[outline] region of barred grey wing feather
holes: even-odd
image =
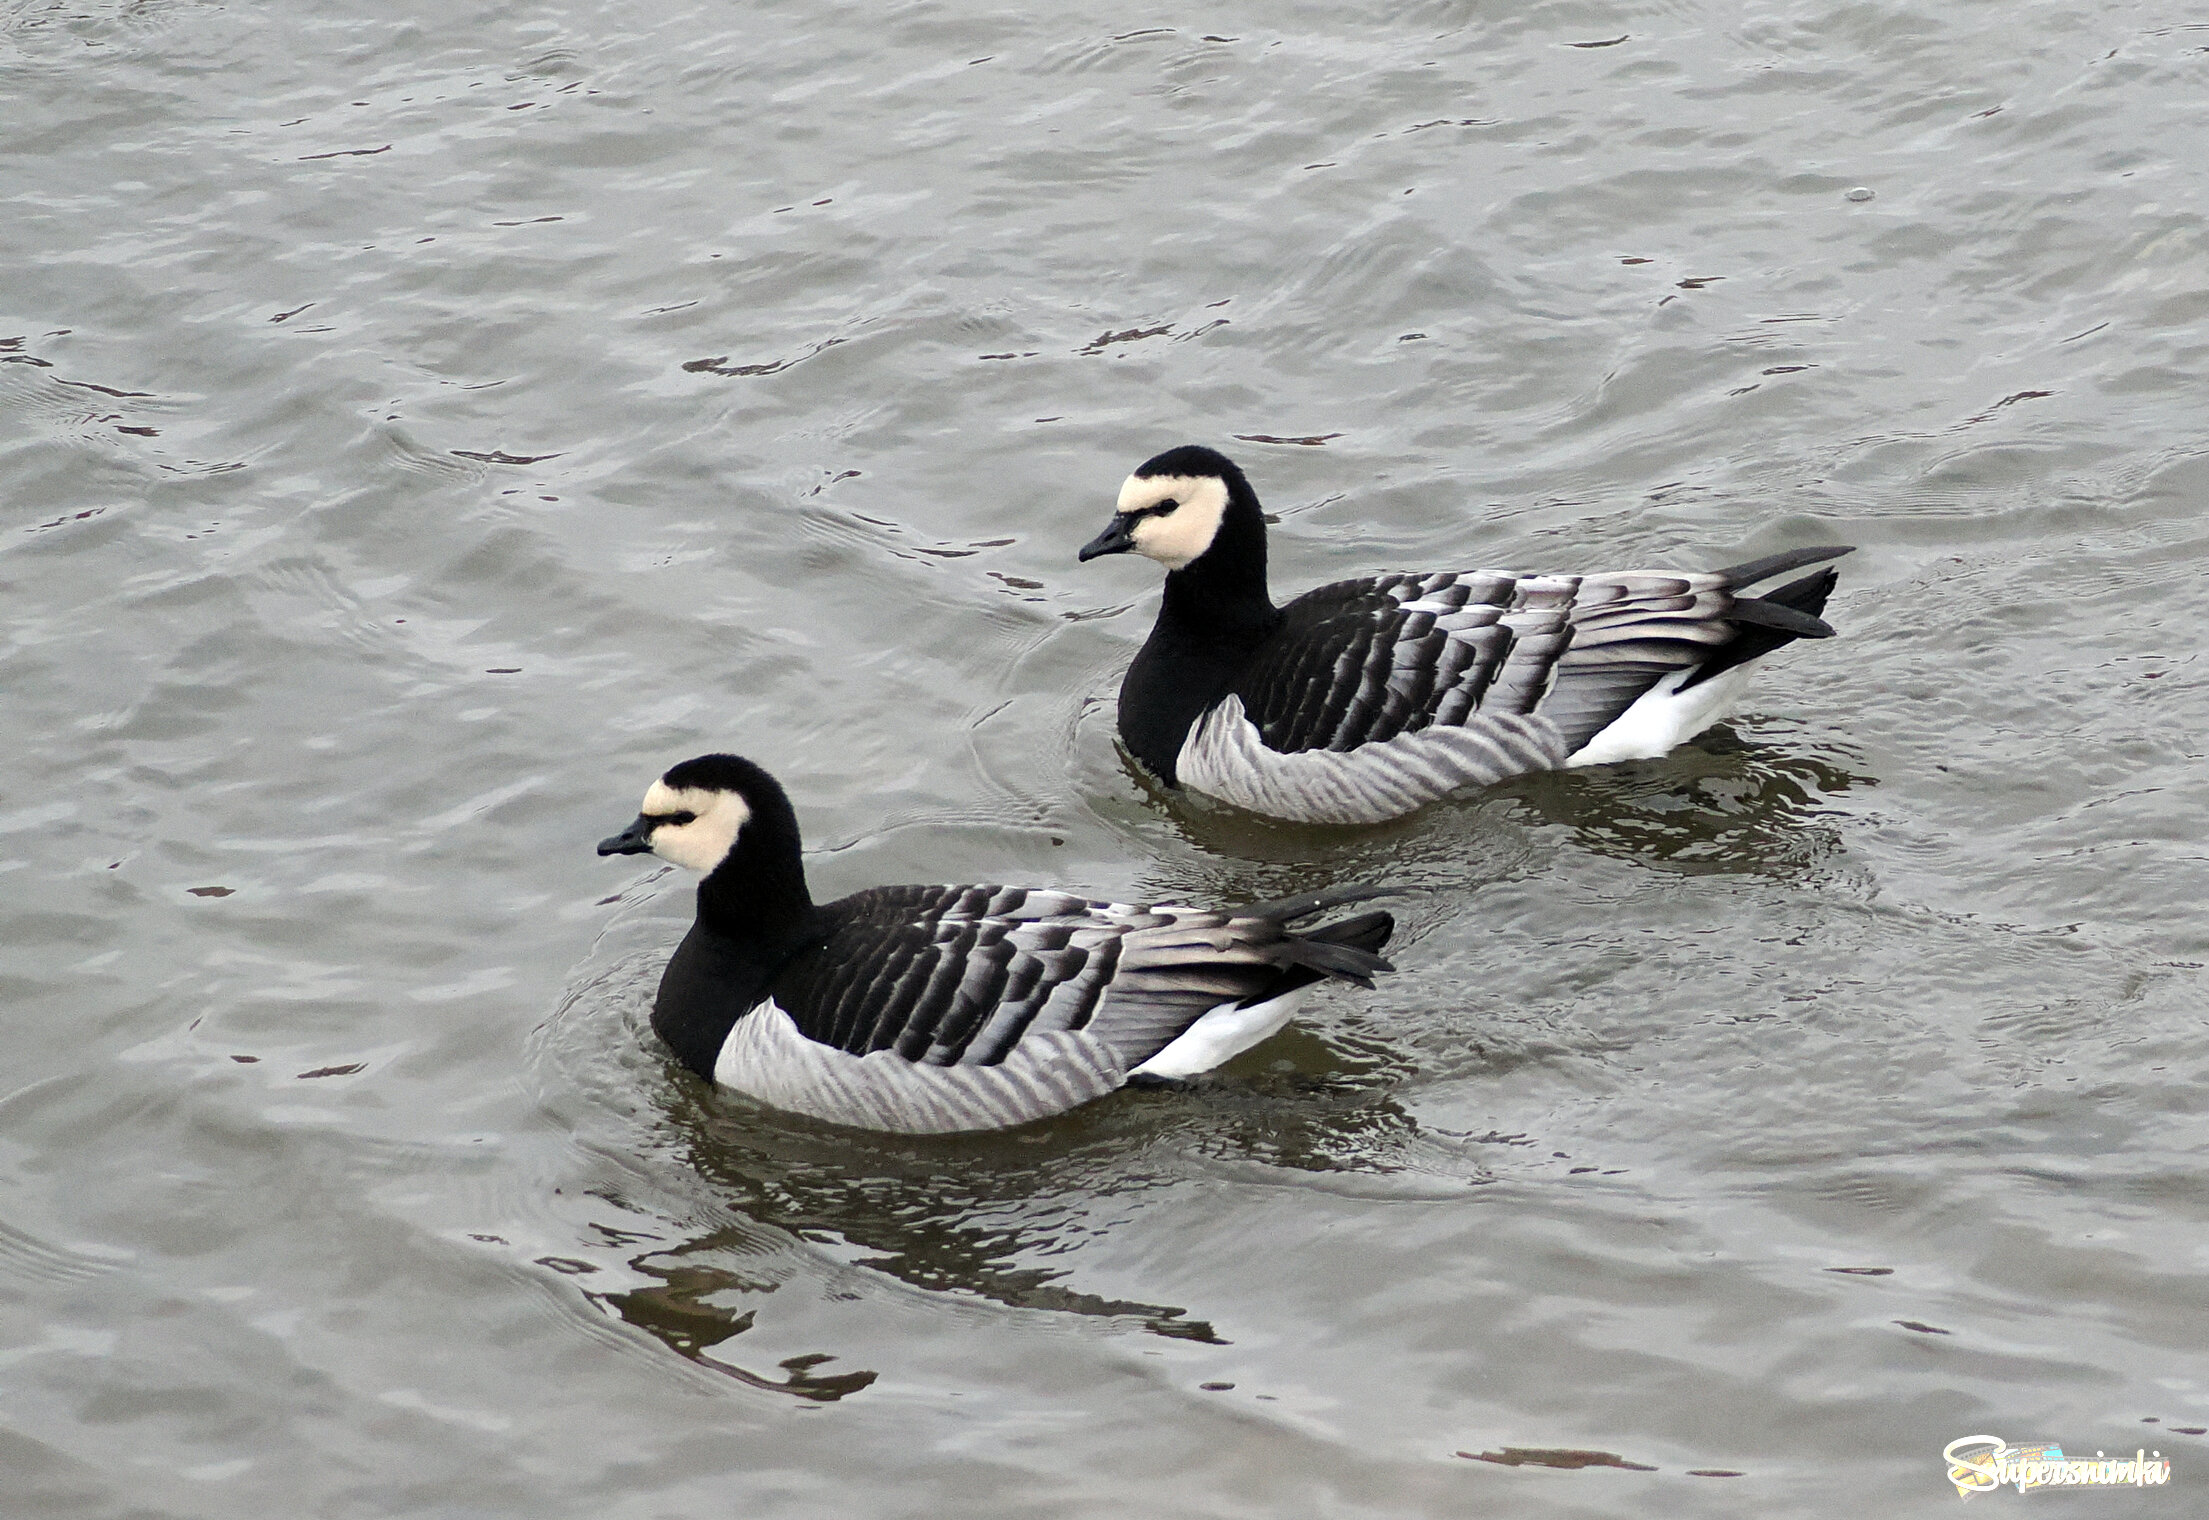
[[[993,1066],[1044,1034],[1085,1032],[1135,1066],[1214,1006],[1247,995],[1300,960],[1274,919],[1097,903],[1066,894],[986,888],[892,888],[859,894],[834,906],[839,920],[826,940],[794,962],[773,982],[772,995],[801,1036],[852,1056],[887,1053],[907,1062],[940,1067]]]
[[[999,1127],[1048,1116],[1111,1090],[1215,1007],[1274,995],[1315,973],[1365,982],[1387,962],[1349,939],[1307,942],[1284,929],[1285,922],[1357,894],[1322,894],[1230,912],[1098,903],[1064,894],[985,888],[894,888],[862,893],[833,905],[830,935],[775,978],[769,1000],[739,1020],[716,1059],[715,1078],[783,1108],[837,1122],[918,1134]]]
[[[1509,670],[1512,649],[1521,631],[1502,625],[1510,588],[1508,577],[1441,574],[1388,576],[1334,583],[1288,603],[1280,630],[1238,679],[1234,691],[1269,747],[1287,753],[1324,749],[1342,752],[1424,728],[1443,710],[1466,711],[1478,704],[1498,673]]]
[[[1614,720],[1676,667],[1657,661],[1619,659],[1573,664],[1562,670],[1540,709],[1541,716],[1555,727],[1567,756]]]
[[[1167,1045],[1213,1008],[1278,989],[1284,971],[1335,958],[1317,951],[1307,958],[1306,943],[1283,929],[1284,920],[1301,915],[1260,905],[1233,913],[1174,910],[1166,923],[1130,932],[1122,940],[1120,966],[1102,1006],[1086,1032],[1113,1048],[1132,1069]],[[1370,973],[1386,964],[1370,952],[1350,949],[1345,971],[1327,974]]]
[[[1362,725],[1374,706],[1375,660],[1382,680],[1392,665],[1392,650],[1405,621],[1382,580],[1343,581],[1308,593],[1285,607],[1283,627],[1239,678],[1235,689],[1245,697],[1272,746],[1288,751],[1337,746],[1350,723]]]
[[[1738,636],[1730,584],[1724,574],[1629,571],[1577,576],[1483,572],[1387,576],[1328,585],[1287,605],[1282,627],[1223,700],[1193,727],[1175,764],[1183,782],[1258,811],[1319,821],[1372,823],[1456,790],[1558,765],[1664,679],[1706,660]],[[1782,609],[1771,624],[1811,621]]]
[[[1722,574],[1642,571],[1523,576],[1485,571],[1387,577],[1323,588],[1313,608],[1291,602],[1280,673],[1257,669],[1237,687],[1266,746],[1287,753],[1320,747],[1345,752],[1439,726],[1478,727],[1484,719],[1511,714],[1546,719],[1570,754],[1666,676],[1701,662],[1737,636],[1735,601]],[[1283,709],[1278,692],[1314,655],[1298,645],[1336,640],[1338,662],[1325,701]],[[1353,636],[1342,627],[1354,615],[1371,625]],[[1392,783],[1423,792],[1416,778],[1396,777]],[[1770,620],[1793,622],[1784,608]]]
[[[1737,635],[1727,616],[1735,604],[1722,577],[1706,573],[1610,572],[1581,578],[1580,599],[1572,612],[1570,645],[1558,659],[1549,690],[1537,710],[1555,724],[1569,750],[1575,750],[1607,727],[1666,676],[1700,663]]]
[[[783,969],[772,990],[800,1035],[853,1056],[889,1050],[903,1059],[943,1065],[999,1059],[1040,1016],[1046,1028],[1077,1028],[1087,1019],[1111,974],[1111,945],[1121,927],[1107,924],[1105,934],[1077,932],[1093,915],[1092,905],[1077,896],[992,887],[896,887],[863,892],[834,905],[829,937]]]

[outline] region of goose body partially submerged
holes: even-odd
[[[599,843],[600,855],[650,852],[702,874],[695,921],[662,975],[652,1027],[691,1071],[779,1108],[854,1127],[911,1133],[987,1130],[1034,1121],[1104,1095],[1138,1076],[1185,1077],[1209,1070],[1279,1031],[1314,985],[1330,977],[1369,987],[1394,922],[1376,910],[1299,931],[1289,924],[1372,893],[1351,888],[1222,910],[1107,903],[1060,891],[994,886],[882,886],[817,906],[807,890],[796,818],[780,783],[753,762],[712,754],[676,765],[652,785],[629,828]]]
[[[1575,575],[1526,575],[1497,571],[1396,574],[1334,582],[1277,607],[1267,592],[1265,518],[1244,473],[1217,451],[1189,445],[1153,457],[1124,482],[1111,524],[1079,552],[1081,560],[1132,550],[1168,570],[1159,618],[1121,684],[1117,722],[1127,750],[1160,778],[1271,816],[1307,822],[1370,823],[1401,815],[1450,793],[1527,772],[1658,757],[1732,713],[1754,661],[1795,640],[1833,635],[1820,615],[1838,577],[1830,566],[1753,597],[1745,588],[1851,552],[1847,546],[1804,547],[1713,572],[1626,571]]]

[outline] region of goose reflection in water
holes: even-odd
[[[1144,1194],[1175,1187],[1208,1168],[1279,1169],[1287,1180],[1323,1173],[1336,1183],[1431,1171],[1413,1122],[1386,1092],[1402,1074],[1398,1058],[1293,1030],[1269,1043],[1260,1073],[1197,1083],[1195,1092],[1129,1093],[1010,1133],[944,1137],[864,1135],[771,1110],[671,1073],[662,1119],[674,1130],[675,1147],[742,1220],[633,1257],[629,1265],[654,1285],[595,1296],[604,1306],[689,1359],[759,1387],[819,1401],[838,1400],[871,1384],[873,1371],[830,1372],[817,1355],[785,1360],[781,1379],[744,1369],[726,1344],[753,1326],[758,1297],[775,1289],[778,1279],[758,1272],[761,1227],[802,1240],[835,1244],[850,1262],[924,1290],[980,1298],[1009,1307],[1116,1320],[1159,1336],[1223,1345],[1213,1323],[1181,1306],[1106,1296],[1076,1286],[1077,1267],[1037,1264],[1079,1250],[1082,1240],[1120,1226],[1144,1207]],[[1453,1154],[1449,1191],[1486,1181]]]
[[[1838,811],[1828,800],[1877,783],[1876,778],[1849,770],[1840,755],[1747,740],[1730,728],[1720,726],[1662,760],[1629,763],[1580,774],[1528,776],[1498,789],[1547,822],[1570,828],[1577,842],[1592,852],[1686,874],[1789,874],[1836,859],[1844,848],[1842,834],[1828,819]]]

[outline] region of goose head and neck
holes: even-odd
[[[599,856],[650,853],[701,874],[695,921],[663,971],[651,1020],[653,1029],[684,1064],[709,1082],[731,1028],[764,998],[773,976],[812,939],[816,914],[806,886],[795,814],[781,786],[764,769],[739,757],[717,753],[686,761],[670,769],[647,789],[638,817],[623,831],[598,843]]]
[[[598,855],[650,853],[699,874],[698,917],[701,924],[735,938],[772,944],[802,933],[813,906],[805,880],[799,831],[794,811],[781,785],[766,770],[741,757],[716,753],[686,761],[668,770],[647,789],[638,817],[622,832],[598,843]]]
[[[1228,691],[1246,662],[1277,629],[1284,617],[1267,592],[1265,522],[1257,497],[1240,469],[1218,452],[1199,446],[1182,446],[1157,455],[1140,466],[1123,484],[1111,524],[1079,552],[1080,561],[1131,551],[1158,561],[1167,571],[1161,608],[1150,634],[1122,680],[1117,720],[1123,743],[1136,760],[1169,785],[1178,785],[1178,756],[1194,723]]]
[[[1190,628],[1231,632],[1269,630],[1277,615],[1267,591],[1265,525],[1259,501],[1241,469],[1215,450],[1189,444],[1160,453],[1140,466],[1122,485],[1111,524],[1078,552],[1080,561],[1131,551],[1158,561],[1167,571],[1161,619]]]

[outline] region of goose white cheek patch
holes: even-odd
[[[1184,568],[1209,549],[1223,519],[1228,500],[1226,483],[1215,477],[1162,476],[1148,478],[1131,476],[1123,485],[1116,508],[1122,514],[1143,513],[1169,499],[1179,503],[1171,512],[1138,518],[1130,533],[1135,550],[1174,571]]]
[[[640,811],[650,818],[685,813],[696,815],[689,824],[662,824],[652,830],[650,841],[652,852],[671,863],[702,874],[710,873],[730,853],[751,812],[739,794],[698,788],[671,788],[663,781],[655,781],[646,793]]]

